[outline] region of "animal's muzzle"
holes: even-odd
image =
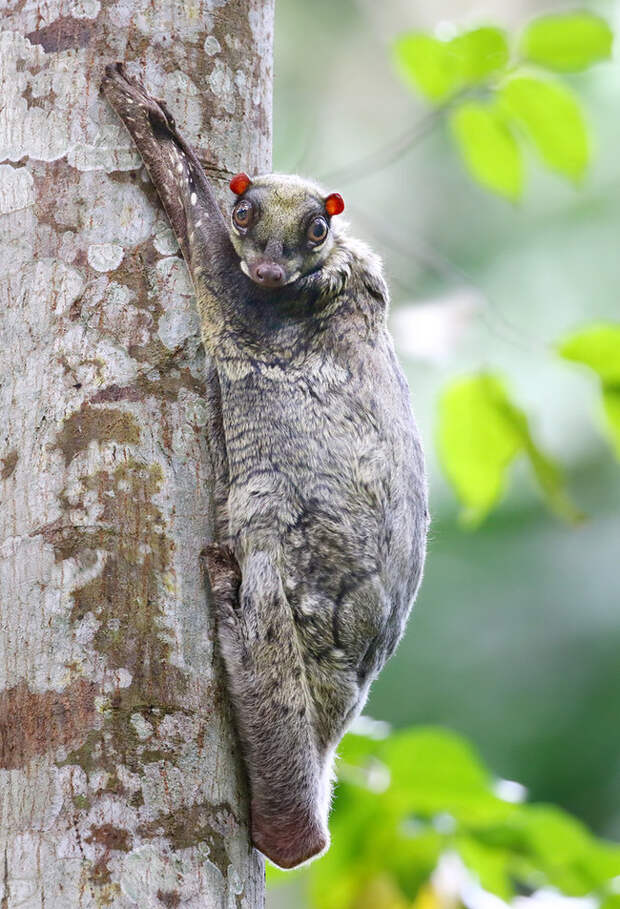
[[[276,288],[285,285],[285,274],[283,268],[275,262],[261,262],[251,268],[251,276],[256,283],[267,288]]]

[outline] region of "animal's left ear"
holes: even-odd
[[[237,173],[230,181],[229,186],[233,193],[237,195],[241,195],[247,191],[252,182],[249,176],[244,173]]]
[[[344,201],[342,197],[339,193],[330,193],[325,200],[325,211],[330,217],[341,213],[344,209]]]

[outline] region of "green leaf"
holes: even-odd
[[[462,738],[445,729],[423,728],[396,733],[387,740],[380,749],[381,758],[389,768],[392,780],[390,791],[399,801],[403,812],[429,818],[439,815],[449,815],[459,822],[473,826],[503,819],[514,810],[514,806],[498,798],[492,791],[493,780],[469,744]]]
[[[391,771],[392,783],[401,793],[412,793],[417,797],[429,789],[434,789],[484,792],[489,791],[491,776],[479,759],[471,745],[463,738],[445,729],[430,727],[420,727],[412,730],[396,732],[378,747],[378,752]],[[448,806],[445,802],[438,807],[445,811]]]
[[[538,482],[546,497],[549,506],[554,513],[569,523],[577,524],[583,521],[585,516],[581,510],[577,509],[565,490],[563,474],[559,467],[534,445],[529,433],[524,439],[524,449],[529,459]]]
[[[561,356],[569,360],[583,363],[597,373],[606,385],[620,385],[620,324],[614,323],[595,323],[564,339],[558,346]]]
[[[610,893],[604,898],[599,907],[599,909],[620,909],[620,893]]]
[[[461,82],[458,59],[449,52],[448,44],[426,34],[413,32],[402,36],[396,41],[394,50],[397,63],[406,80],[430,100],[436,102],[442,101],[459,89]]]
[[[539,450],[531,436],[526,417],[510,400],[504,385],[498,377],[488,374],[481,374],[453,381],[443,392],[439,405],[439,421],[438,444],[440,458],[445,471],[465,509],[463,520],[471,524],[479,523],[499,500],[504,487],[507,468],[520,452],[527,455],[550,508],[564,519],[577,522],[581,516],[564,491],[562,475],[558,467]]]
[[[567,88],[559,83],[528,76],[518,76],[506,82],[499,91],[500,103],[510,116],[516,120],[532,141],[543,160],[550,169],[575,180],[582,176],[589,160],[590,153],[588,132],[579,102]]]
[[[502,196],[515,200],[521,195],[523,183],[523,170],[521,153],[515,139],[510,130],[495,108],[472,102],[460,105],[451,118],[451,126],[467,167],[474,178],[485,187]]]
[[[441,729],[421,727],[417,729],[395,733],[383,742],[366,742],[367,755],[362,755],[361,744],[364,739],[346,736],[343,743],[339,773],[341,779],[353,781],[356,776],[352,771],[356,765],[358,781],[363,779],[362,770],[372,771],[373,766],[380,765],[387,771],[388,789],[379,793],[384,805],[390,804],[389,814],[396,818],[416,817],[431,820],[436,816],[448,814],[460,822],[471,824],[498,822],[514,810],[514,806],[497,797],[493,791],[493,779],[468,743],[454,733]]]
[[[410,909],[411,903],[405,898],[392,875],[385,872],[376,875],[365,882],[363,892],[357,895],[355,902],[356,909]]]
[[[620,461],[620,387],[612,387],[603,389],[603,406],[612,442],[615,450],[616,456]]]
[[[509,864],[510,854],[507,850],[490,847],[471,836],[458,837],[456,844],[456,849],[467,868],[475,874],[480,884],[484,889],[497,895],[507,903],[514,894],[509,875]]]
[[[511,839],[511,848],[528,856],[533,866],[544,873],[547,881],[568,895],[581,896],[596,890],[618,874],[620,867],[620,847],[595,838],[582,823],[553,805],[527,805],[510,817],[505,826],[506,833]]]
[[[556,71],[567,72],[574,72],[582,70],[597,62],[610,58],[613,39],[612,31],[606,21],[594,14],[584,11],[580,12],[548,15],[536,19],[527,26],[522,35],[519,44],[519,51],[524,58]]]
[[[559,353],[566,359],[586,365],[600,377],[602,383],[603,409],[611,441],[618,459],[620,460],[620,323],[596,323],[564,339],[558,346]]]
[[[465,518],[473,523],[482,520],[499,499],[503,490],[505,470],[522,447],[522,434],[514,425],[510,417],[510,407],[503,384],[492,375],[482,375],[456,380],[445,389],[439,403],[439,452],[443,467],[466,510]]]
[[[481,27],[458,35],[447,43],[449,52],[457,58],[461,79],[463,85],[473,85],[482,81],[505,66],[509,58],[509,52],[506,34],[503,30],[492,27]]]
[[[490,27],[481,27],[461,34],[449,41],[442,41],[422,32],[411,32],[398,37],[394,47],[395,60],[406,80],[430,100],[436,102],[442,101],[464,88],[477,84],[506,65],[509,54],[506,36],[501,29]]]

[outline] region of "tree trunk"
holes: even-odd
[[[75,907],[255,907],[263,905],[263,859],[249,846],[245,787],[219,666],[200,555],[213,527],[213,468],[209,453],[209,426],[216,411],[186,267],[129,137],[98,91],[104,63],[135,59],[149,89],[166,100],[182,130],[222,188],[236,170],[266,171],[270,165],[272,0],[4,0],[0,41],[0,317],[0,908],[71,909]]]

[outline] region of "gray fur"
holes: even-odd
[[[386,326],[387,292],[378,259],[333,220],[328,239],[318,252],[304,247],[302,221],[326,198],[318,187],[296,177],[262,176],[248,190],[260,202],[261,221],[245,238],[226,226],[199,161],[177,132],[169,112],[118,66],[108,67],[103,89],[135,140],[178,237],[195,286],[205,346],[214,363],[221,399],[221,424],[210,443],[216,452],[220,540],[207,548],[207,560],[217,612],[219,640],[251,788],[252,833],[255,845],[278,865],[291,868],[322,852],[329,843],[327,824],[334,750],[350,723],[363,707],[370,685],[399,641],[422,575],[428,519],[423,457],[404,379]],[[240,264],[262,255],[283,264],[288,284],[273,291],[258,286],[245,275]]]

